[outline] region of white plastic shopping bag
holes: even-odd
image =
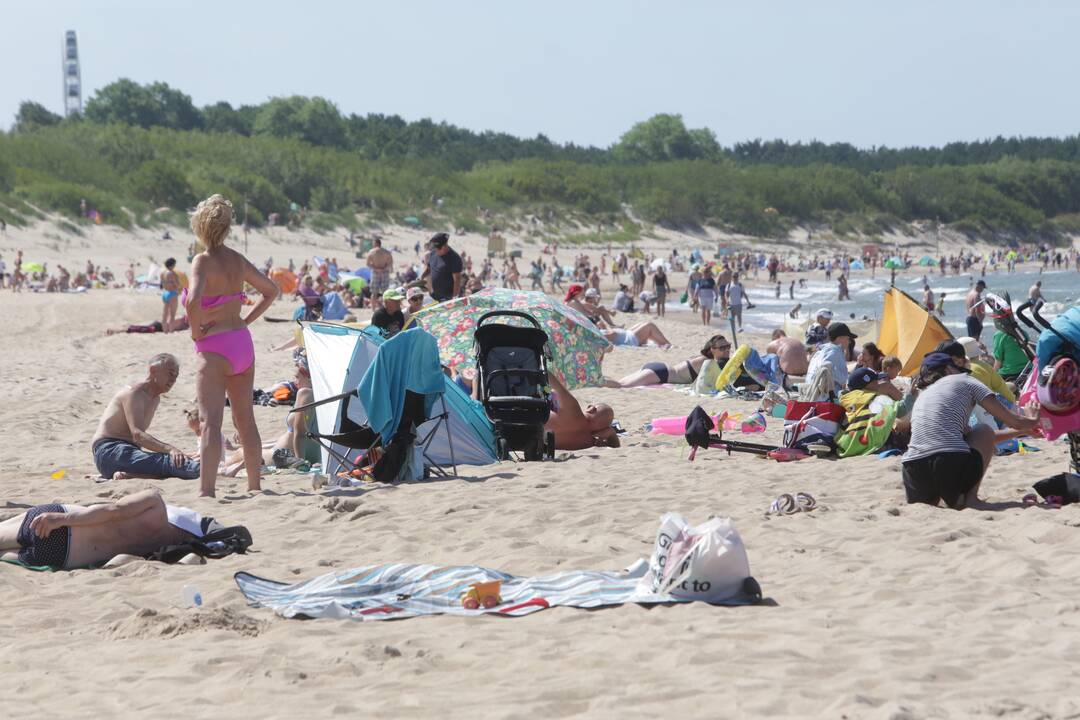
[[[711,602],[727,600],[742,593],[745,580],[750,577],[749,562],[741,539],[729,518],[714,518],[698,526],[691,526],[684,517],[676,513],[667,513],[662,517],[649,567],[638,586],[640,590],[674,597]]]

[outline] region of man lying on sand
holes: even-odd
[[[200,476],[199,462],[188,458],[179,449],[150,435],[148,429],[160,402],[160,397],[171,389],[179,375],[179,363],[172,354],[161,353],[150,360],[147,379],[118,391],[106,407],[92,441],[92,450],[96,466],[102,477],[109,479],[178,477],[185,479],[194,479]]]
[[[157,490],[146,490],[128,496],[116,502],[88,506],[50,504],[38,505],[21,514],[0,523],[0,559],[18,561],[30,566],[46,566],[61,569],[85,568],[106,562],[121,554],[144,556],[164,547],[188,542],[196,536],[173,522],[197,529],[200,517],[191,510],[167,506]]]
[[[549,383],[556,400],[558,408],[552,411],[545,429],[555,434],[555,448],[562,450],[578,450],[596,446],[619,447],[619,440],[615,430],[611,425],[614,419],[613,409],[605,404],[589,404],[583,410],[579,403],[553,372],[549,374]]]

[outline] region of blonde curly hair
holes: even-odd
[[[224,243],[232,223],[233,213],[233,204],[221,194],[215,194],[199,203],[191,217],[191,228],[200,242],[208,249],[218,247]]]

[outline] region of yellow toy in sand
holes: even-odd
[[[749,355],[751,350],[750,345],[742,344],[729,359],[720,372],[715,383],[715,388],[720,391],[724,390],[739,376],[743,363]]]
[[[502,601],[500,594],[501,588],[501,581],[492,581],[484,583],[475,583],[462,595],[461,602],[464,608],[472,610],[481,608],[489,609],[499,605]]]

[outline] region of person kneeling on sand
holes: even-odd
[[[144,556],[164,547],[185,543],[195,538],[201,520],[197,513],[186,508],[167,506],[157,490],[144,490],[114,502],[85,506],[54,504],[37,505],[24,512],[0,523],[0,559],[17,561],[30,566],[63,569],[85,568],[106,562],[121,554]]]
[[[908,448],[902,459],[902,475],[908,503],[924,503],[937,506],[942,500],[950,508],[959,509],[976,504],[981,481],[994,455],[997,442],[1030,433],[1038,426],[1038,408],[1025,409],[1025,415],[1019,415],[1006,408],[985,385],[971,377],[968,369],[957,364],[944,352],[930,352],[923,360],[914,386],[920,391],[911,415],[911,436]],[[1013,430],[995,430],[985,424],[969,427],[969,416],[977,405]]]
[[[150,359],[147,378],[117,392],[107,405],[92,440],[92,450],[96,467],[103,477],[109,479],[176,477],[186,479],[198,479],[200,472],[199,462],[189,458],[179,449],[150,435],[148,429],[160,402],[160,398],[172,388],[179,374],[179,363],[174,355],[163,353]]]
[[[578,401],[558,378],[554,373],[549,373],[549,381],[557,406],[551,413],[545,429],[555,434],[555,448],[562,450],[578,450],[596,446],[619,447],[619,440],[615,430],[612,426],[614,415],[613,409],[605,404],[589,404],[583,409]]]

